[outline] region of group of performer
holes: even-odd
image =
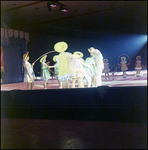
[[[83,53],[77,51],[73,53],[65,52],[67,50],[68,46],[66,42],[59,42],[54,45],[54,50],[60,54],[54,56],[52,60],[56,63],[52,66],[50,66],[46,61],[47,55],[44,55],[40,60],[41,66],[41,70],[40,75],[42,80],[44,81],[43,84],[44,89],[47,89],[47,84],[48,80],[50,77],[50,68],[54,68],[55,78],[57,78],[59,84],[59,88],[69,88],[70,82],[72,83],[70,88],[75,88],[76,80],[78,83],[78,87],[82,89],[87,82],[87,87],[91,87],[91,83],[92,83],[92,87],[102,86],[102,80],[101,76],[103,71],[105,74],[105,79],[109,78],[109,70],[110,72],[108,60],[106,59],[103,60],[103,56],[99,50],[92,47],[89,48],[88,51],[90,53],[90,57],[89,57],[84,60],[83,57]],[[28,60],[29,60],[29,56],[28,51],[27,53],[23,55],[24,66],[25,70],[24,77],[24,82],[27,82],[27,88],[28,90],[33,89],[34,85],[34,79],[36,79],[33,69],[33,67],[35,63],[30,64]],[[123,71],[123,78],[126,78],[126,72],[128,69],[129,62],[127,65],[126,57],[121,57],[121,61],[119,65],[121,66],[121,70]],[[135,70],[136,68],[137,70],[136,76],[138,77],[140,74],[140,70],[142,69],[141,62],[141,57],[137,55],[136,60],[137,58]]]

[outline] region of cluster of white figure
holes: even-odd
[[[78,86],[79,88],[83,88],[85,83],[86,85],[87,83],[87,87],[91,87],[91,82],[93,87],[101,86],[102,82],[101,78],[102,72],[104,68],[103,57],[100,51],[92,47],[88,49],[89,54],[90,52],[91,57],[89,57],[84,60],[83,58],[83,54],[80,52],[74,52],[73,54],[68,52],[65,52],[68,47],[67,43],[63,42],[58,42],[54,47],[55,51],[59,52],[59,55],[57,55],[53,57],[53,61],[55,61],[56,62],[54,66],[55,66],[55,77],[58,79],[59,83],[59,88],[69,88],[70,83],[71,81],[71,88],[75,88],[76,86],[76,81],[78,82]]]

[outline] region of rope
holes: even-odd
[[[39,59],[45,55],[50,54],[48,53],[57,52],[55,51],[52,51],[48,52],[42,55],[33,62],[34,63],[39,60]]]

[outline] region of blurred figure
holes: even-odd
[[[97,70],[96,80],[97,84],[96,86],[101,86],[102,84],[102,77],[101,79],[103,69],[104,69],[103,57],[100,51],[99,50],[92,47],[87,50],[91,53],[89,54],[93,54],[93,58],[95,62]]]
[[[127,65],[130,65],[128,64],[127,64],[126,57],[121,57],[121,62],[119,63],[122,63],[117,65],[121,66],[121,70],[123,71],[123,78],[126,78],[126,72],[128,69]]]
[[[83,64],[84,70],[86,71],[86,75],[85,73],[83,80],[85,83],[87,82],[88,87],[91,87],[91,82],[94,74],[94,70],[92,73],[93,67],[93,66],[95,63],[93,59],[94,58],[89,57],[87,58],[85,58],[87,59],[83,62],[89,66],[90,67],[88,67],[84,65]]]
[[[27,53],[23,55],[23,59],[24,63],[23,63],[25,71],[24,74],[24,82],[28,83],[27,84],[27,90],[33,90],[34,86],[34,79],[36,78],[33,70],[34,63],[32,63],[32,65],[28,62],[29,58],[29,52],[27,52]]]
[[[62,82],[58,79],[59,69],[59,63],[60,62],[56,61],[56,59],[58,56],[59,55],[55,55],[53,58],[54,63],[55,61],[54,67],[55,65],[54,72],[54,77],[58,80],[59,86],[59,88],[62,88]]]
[[[40,59],[41,67],[41,74],[40,75],[42,80],[44,80],[43,87],[44,85],[44,89],[47,89],[47,84],[48,80],[50,77],[50,73],[49,69],[54,67],[56,66],[49,66],[45,63],[46,61],[46,59],[47,55],[45,55]]]
[[[109,77],[109,73],[110,69],[109,68],[109,64],[107,59],[104,59],[104,68],[103,72],[105,73],[105,79],[107,79],[107,76],[109,80],[110,78]]]
[[[136,73],[136,77],[140,77],[140,72],[142,68],[141,63],[143,61],[139,60],[141,59],[141,56],[137,56],[136,59],[137,60],[136,63],[135,69],[137,70]]]
[[[92,68],[88,65],[84,63],[82,58],[83,56],[84,55],[80,52],[75,52],[70,56],[71,60],[70,64],[72,69],[72,88],[75,88],[75,83],[77,79],[78,81],[79,88],[80,88],[84,87],[83,80],[84,76],[86,75],[86,71],[85,71],[83,66],[85,66],[91,69],[93,73],[93,71]]]

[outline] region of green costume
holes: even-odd
[[[45,62],[41,62],[41,74],[40,75],[43,80],[48,80],[50,77],[50,73],[49,69],[45,66],[47,64]],[[44,64],[45,64],[45,65],[44,66]]]

